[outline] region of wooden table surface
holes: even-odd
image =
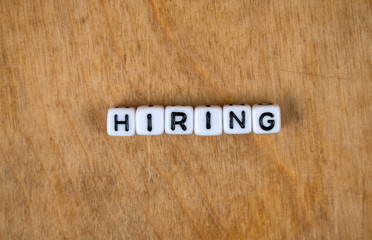
[[[0,8],[0,239],[348,239],[372,239],[371,103],[372,99],[372,2],[368,0],[315,0],[309,1],[287,0],[241,0],[207,1],[155,0],[97,1],[1,0]],[[109,137],[106,133],[106,116],[108,108],[115,106],[137,106],[147,104],[172,105],[176,104],[189,105],[240,103],[251,104],[270,101],[281,105],[283,128],[279,134],[265,135],[226,135],[211,137],[163,135],[159,136]]]

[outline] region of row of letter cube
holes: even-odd
[[[107,133],[111,136],[131,136],[136,133],[139,135],[159,135],[164,133],[164,131],[168,134],[190,134],[194,133],[201,136],[208,136],[221,135],[223,132],[227,134],[247,134],[252,131],[257,134],[267,134],[279,132],[281,127],[280,108],[277,104],[256,104],[251,107],[249,104],[234,105],[230,104],[222,107],[213,105],[198,106],[194,108],[190,106],[168,106],[164,108],[163,106],[153,105],[140,106],[136,109],[131,107],[121,108],[109,108],[107,116]]]

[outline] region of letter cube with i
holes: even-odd
[[[137,107],[136,114],[136,133],[139,135],[159,135],[163,134],[164,130],[164,108],[165,107],[156,105],[157,106],[148,105],[146,106],[141,106]]]
[[[207,106],[197,106],[194,111],[194,132],[196,135],[205,136],[210,136],[221,135],[222,133],[223,126],[222,121],[222,108],[219,106],[212,105],[214,106],[205,105]]]
[[[228,105],[224,105],[223,110],[223,117],[224,133],[229,134],[247,134],[251,132],[252,125],[251,116],[251,106],[247,104],[235,105],[230,104]]]
[[[280,131],[281,127],[281,122],[280,109],[279,105],[275,104],[270,104],[263,103],[261,104],[257,104],[253,105],[252,110],[252,120],[253,132],[257,134],[266,134],[277,133]]]
[[[108,135],[113,136],[133,136],[135,133],[135,108],[131,108],[127,107],[129,108],[111,108],[108,110],[107,117],[107,131]]]
[[[167,106],[165,109],[165,132],[168,134],[190,134],[194,131],[193,107],[189,106]]]

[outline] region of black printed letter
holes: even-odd
[[[118,125],[121,124],[125,124],[125,131],[129,131],[129,121],[128,119],[129,117],[127,113],[124,118],[126,119],[124,121],[120,121],[118,120],[118,116],[116,113],[114,117],[115,123],[115,131],[118,131]]]
[[[206,114],[206,129],[210,129],[211,127],[210,121],[211,115],[212,114],[208,111]]]
[[[187,127],[183,124],[185,123],[187,119],[187,115],[185,113],[181,112],[172,112],[171,115],[171,130],[175,130],[175,125],[178,124],[179,124],[181,128],[185,131],[186,131]],[[181,116],[182,118],[181,120],[177,121],[175,120],[176,116]]]
[[[235,119],[238,123],[240,126],[240,127],[244,129],[245,127],[245,111],[242,111],[242,120],[240,121],[236,115],[235,115],[231,110],[229,114],[230,120],[230,128],[233,129],[233,119]]]
[[[147,129],[150,133],[152,130],[152,115],[151,114],[147,114]]]
[[[263,123],[263,118],[267,116],[271,117],[275,117],[274,116],[272,113],[268,112],[263,112],[265,113],[262,113],[259,119],[259,124],[262,129],[266,131],[268,131],[274,128],[275,124],[275,120],[268,120],[268,124],[269,122],[270,124],[269,126],[265,126]]]

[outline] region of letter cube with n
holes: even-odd
[[[235,105],[229,104],[231,105],[224,105],[223,110],[223,117],[224,133],[229,134],[247,134],[251,132],[252,125],[251,116],[251,106],[247,104]]]
[[[279,105],[275,104],[255,104],[252,108],[252,120],[253,132],[257,134],[266,134],[277,133],[280,131],[281,127],[281,118],[280,109]]]
[[[111,108],[108,110],[107,117],[107,131],[108,135],[113,136],[133,136],[135,133],[135,108]]]

